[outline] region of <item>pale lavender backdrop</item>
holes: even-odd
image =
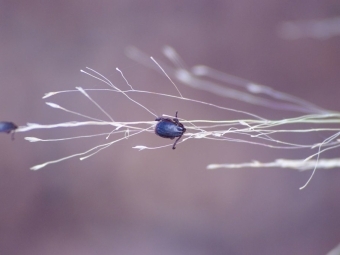
[[[9,136],[1,135],[0,176],[0,254],[7,254],[178,254],[276,254],[325,254],[340,242],[339,170],[319,171],[305,191],[298,191],[311,174],[279,169],[253,169],[208,171],[204,168],[210,163],[236,163],[254,160],[268,161],[279,157],[300,158],[307,156],[305,152],[271,150],[243,144],[191,140],[182,144],[173,152],[170,148],[139,152],[131,147],[137,145],[163,145],[170,142],[149,134],[129,139],[108,149],[85,161],[74,159],[34,172],[29,170],[30,166],[82,151],[106,140],[101,138],[68,142],[30,143],[24,141],[24,136],[37,136],[43,138],[55,138],[100,132],[94,127],[87,129],[58,129],[18,133],[14,142]],[[172,45],[190,65],[202,64],[267,85],[279,90],[296,95],[328,109],[339,110],[340,74],[340,36],[325,40],[302,39],[294,41],[283,40],[277,36],[277,26],[285,20],[302,20],[340,16],[340,3],[332,0],[279,1],[267,0],[211,1],[69,1],[0,1],[0,120],[11,120],[20,125],[30,122],[49,124],[84,119],[47,107],[41,98],[46,92],[73,88],[77,86],[101,88],[105,86],[78,72],[82,68],[89,66],[101,72],[122,88],[126,85],[114,67],[119,67],[134,87],[159,92],[176,93],[165,76],[158,74],[127,58],[123,52],[127,46],[134,45],[162,61],[161,48],[165,45]],[[184,119],[231,119],[233,115],[210,108],[155,98],[150,99],[139,95],[138,99],[158,114],[173,114],[177,110]],[[93,96],[100,102],[117,121],[154,120],[155,118],[117,94],[97,94]],[[268,109],[252,106],[199,91],[194,91],[177,83],[183,94],[189,97],[262,114],[273,118],[282,116]],[[50,100],[93,116],[105,117],[88,101],[78,94],[58,95]],[[339,152],[335,151],[326,155],[336,157]]]

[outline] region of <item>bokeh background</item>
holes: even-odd
[[[339,170],[318,171],[309,186],[303,191],[297,190],[309,177],[310,172],[300,173],[294,170],[276,169],[244,169],[207,171],[206,166],[211,163],[239,163],[253,160],[270,161],[276,158],[298,159],[308,156],[309,152],[274,150],[243,144],[193,140],[180,144],[174,152],[169,148],[141,151],[131,149],[136,145],[163,145],[170,142],[149,133],[121,142],[84,161],[75,158],[34,172],[29,170],[31,166],[79,152],[106,141],[104,137],[100,138],[47,143],[30,143],[24,140],[24,136],[37,136],[41,138],[55,138],[97,133],[104,130],[94,127],[89,128],[40,130],[16,134],[14,142],[9,136],[1,135],[0,176],[0,254],[263,254],[325,254],[340,242]],[[20,125],[30,122],[46,124],[85,119],[47,107],[41,98],[46,92],[70,89],[79,86],[86,88],[104,88],[104,85],[78,71],[88,66],[100,71],[119,87],[127,86],[115,68],[119,67],[134,88],[167,93],[176,93],[166,77],[131,60],[124,53],[127,46],[133,45],[160,60],[166,61],[161,52],[163,45],[170,45],[176,49],[188,65],[204,64],[222,71],[248,79],[300,97],[331,110],[339,110],[340,74],[340,36],[335,36],[326,40],[303,38],[296,40],[286,40],[278,36],[277,28],[284,21],[321,19],[340,15],[340,2],[333,0],[284,1],[262,0],[216,1],[208,0],[186,1],[0,1],[0,119],[13,121]],[[233,119],[232,114],[203,106],[137,94],[136,98],[158,114],[173,114],[178,109],[180,117],[187,119]],[[93,97],[118,121],[154,120],[153,116],[117,94],[94,93]],[[281,118],[287,114],[193,90],[176,82],[185,96],[255,113],[271,118]],[[92,116],[105,117],[93,104],[78,93],[62,94],[48,100]],[[326,156],[336,156],[339,152],[333,151]],[[317,133],[318,139],[326,139]]]

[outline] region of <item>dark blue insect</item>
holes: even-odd
[[[12,133],[12,141],[14,138],[14,134],[15,130],[19,127],[12,122],[8,122],[2,121],[4,122],[0,122],[0,132],[9,133],[7,134]]]
[[[177,117],[177,111],[174,119],[159,117],[155,119],[155,121],[159,121],[156,126],[155,129],[155,133],[159,136],[163,138],[176,139],[174,138],[178,137],[173,145],[172,149],[176,149],[176,144],[182,136],[186,131],[186,129],[182,123],[180,123]]]

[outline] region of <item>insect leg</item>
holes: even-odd
[[[178,141],[179,141],[182,136],[180,136],[176,139],[175,143],[174,143],[172,148],[173,150],[176,149],[176,145]]]
[[[178,111],[176,111],[175,118],[173,120],[176,124],[177,126],[179,122],[177,117]]]

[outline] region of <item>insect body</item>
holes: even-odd
[[[172,149],[176,149],[176,144],[182,136],[186,131],[186,129],[182,123],[180,123],[177,117],[177,111],[174,119],[159,117],[154,121],[159,121],[156,126],[155,129],[155,133],[159,136],[163,138],[175,139],[177,137],[176,141],[173,145]]]
[[[9,133],[7,134],[12,133],[12,141],[14,138],[14,131],[19,127],[12,122],[8,122],[2,121],[4,122],[0,122],[0,132]]]

